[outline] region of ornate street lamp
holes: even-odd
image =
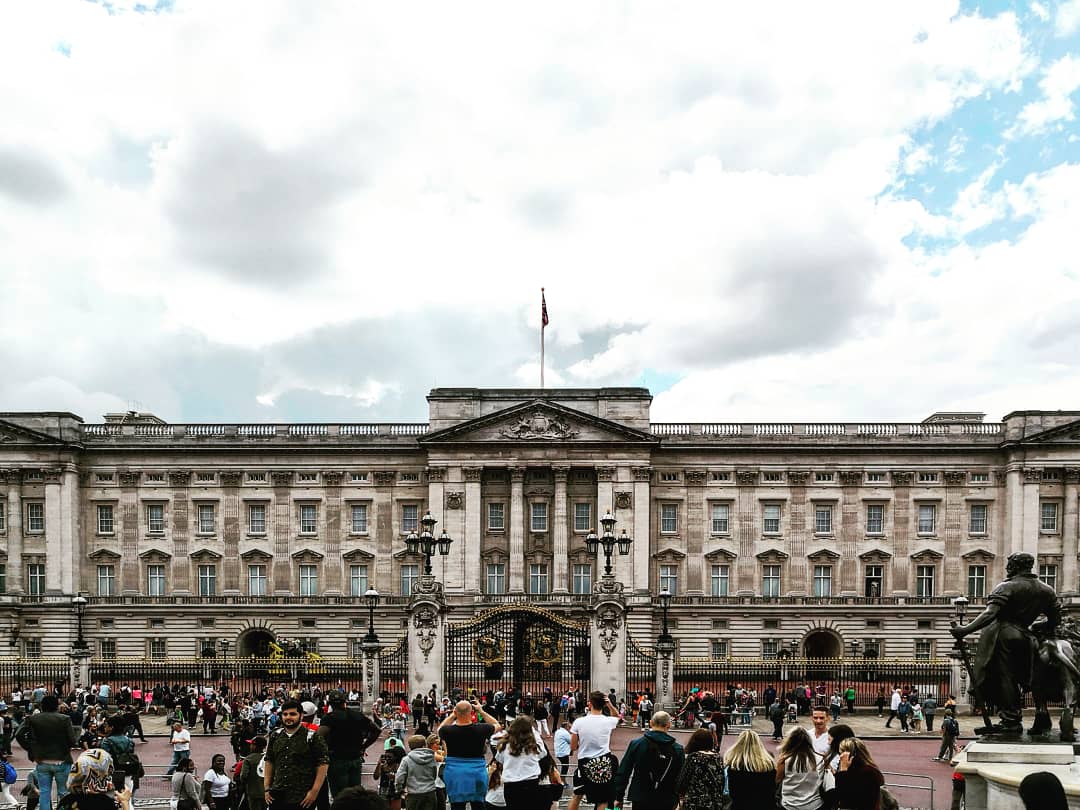
[[[378,604],[380,596],[377,590],[370,588],[364,593],[364,599],[367,605],[369,614],[369,625],[368,630],[361,642],[366,648],[377,648],[380,643],[378,637],[375,633],[373,623],[374,611]]]
[[[656,646],[658,653],[665,657],[669,657],[673,655],[675,651],[675,641],[669,631],[668,616],[668,612],[672,596],[673,595],[666,589],[660,592],[658,596],[662,611],[662,627],[661,632],[657,639]]]
[[[852,639],[849,644],[852,659],[856,659],[858,655],[861,646],[861,642],[857,639]]]
[[[74,647],[77,650],[86,650],[88,645],[83,635],[83,617],[89,600],[80,592],[73,597],[71,601],[77,624],[77,635]]]
[[[616,520],[609,510],[600,521],[603,527],[603,534],[598,536],[595,531],[590,531],[585,540],[587,552],[592,555],[598,553],[599,547],[603,547],[605,558],[605,565],[604,576],[612,576],[611,556],[617,544],[620,555],[629,555],[632,540],[624,528],[621,535],[617,537],[614,533],[614,528]]]
[[[436,521],[428,510],[420,520],[422,529],[418,536],[416,532],[410,532],[405,538],[406,548],[409,553],[422,553],[425,558],[424,575],[432,575],[431,561],[437,549],[440,555],[445,556],[449,555],[452,539],[444,529],[437,538],[434,533]]]
[[[958,596],[952,600],[955,615],[959,625],[963,625],[965,621],[966,611],[970,603],[968,598],[964,596]]]

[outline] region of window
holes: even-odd
[[[413,589],[419,578],[419,566],[415,564],[405,564],[401,566],[400,574],[401,580],[401,595],[411,595]]]
[[[149,655],[151,660],[165,660],[167,657],[167,646],[166,639],[160,638],[152,638],[149,644]]]
[[[414,533],[418,531],[418,514],[419,506],[414,504],[410,505],[402,505],[402,516],[401,531],[405,534]]]
[[[548,524],[548,504],[545,502],[533,502],[531,505],[531,519],[530,523],[531,531],[536,532],[546,532]]]
[[[676,533],[678,530],[678,504],[661,504],[661,525],[660,529],[662,533]]]
[[[365,472],[350,472],[350,483],[365,483],[368,479],[368,474]]]
[[[6,531],[6,504],[0,501],[0,531]]]
[[[778,657],[779,647],[779,641],[776,639],[762,639],[762,658],[770,660],[774,660]]]
[[[675,596],[678,592],[678,566],[669,564],[660,566],[659,581],[659,585],[660,591],[666,591]]]
[[[974,534],[985,534],[987,530],[987,504],[971,504],[969,512],[969,533]]]
[[[918,472],[918,483],[936,483],[938,480],[938,472]]]
[[[830,472],[815,472],[815,482],[820,483],[832,482],[834,479],[834,473]]]
[[[778,483],[783,481],[783,473],[779,472],[766,472],[762,474],[764,482],[771,483]]]
[[[970,474],[970,483],[989,483],[989,473],[983,472],[974,472]]]
[[[6,593],[6,563],[0,563],[0,594]]]
[[[203,534],[212,534],[215,530],[215,508],[213,504],[200,504],[198,507],[198,533]]]
[[[711,656],[712,660],[725,660],[728,656],[728,644],[727,640],[713,640],[711,643]]]
[[[918,534],[934,534],[936,523],[936,505],[932,504],[920,504],[918,507]]]
[[[200,564],[198,567],[198,579],[199,595],[205,597],[216,596],[216,566],[212,564]]]
[[[114,534],[114,513],[112,505],[102,504],[97,505],[97,534]]]
[[[730,508],[729,504],[713,504],[711,512],[711,532],[714,534],[728,534],[730,529]]]
[[[662,472],[660,475],[661,482],[679,482],[679,474],[676,472]]]
[[[303,564],[299,566],[299,574],[300,596],[314,597],[318,595],[318,581],[317,566],[313,564]]]
[[[355,597],[364,596],[369,589],[368,565],[364,564],[354,564],[349,567],[350,589],[350,594]]]
[[[258,483],[266,483],[266,472],[249,472],[246,477],[248,483],[256,484]]]
[[[316,483],[318,479],[318,474],[313,472],[301,472],[297,474],[299,483]]]
[[[267,596],[267,566],[263,564],[248,564],[248,588],[250,596]]]
[[[868,597],[881,597],[883,589],[883,573],[884,569],[882,565],[866,565],[864,571],[864,595]]]
[[[776,534],[780,532],[780,517],[781,513],[780,504],[765,504],[763,507],[763,532],[767,534]]]
[[[780,597],[781,575],[781,566],[776,564],[763,565],[762,596],[767,597]]]
[[[866,534],[879,534],[883,533],[884,516],[884,504],[868,504],[866,507]]]
[[[45,564],[33,563],[27,566],[27,584],[28,594],[32,596],[39,596],[45,594]]]
[[[505,504],[501,502],[488,502],[488,531],[505,531]]]
[[[162,534],[164,531],[164,504],[148,504],[146,508],[147,531],[151,534]]]
[[[152,564],[147,566],[147,584],[149,596],[165,596],[166,583],[165,576],[165,566],[162,564]]]
[[[317,530],[317,507],[313,504],[302,504],[300,507],[300,534],[314,535]]]
[[[589,594],[592,590],[592,564],[576,564],[573,566],[572,579],[572,593],[577,594]]]
[[[574,531],[579,533],[588,532],[592,529],[591,508],[591,503],[576,502],[574,505]]]
[[[1044,532],[1057,532],[1058,528],[1058,506],[1056,502],[1040,502],[1040,529]]]
[[[165,483],[165,473],[146,473],[144,477],[145,483],[150,484]]]
[[[882,483],[886,481],[886,474],[881,472],[868,472],[866,475],[866,479],[867,483]]]
[[[813,595],[817,597],[831,597],[832,571],[832,565],[815,565],[813,576]]]
[[[266,506],[263,504],[250,504],[248,507],[248,533],[260,535],[265,534],[266,530]]]
[[[27,532],[32,533],[43,533],[45,529],[45,523],[44,502],[31,502],[27,504],[26,511],[27,515],[26,526]]]
[[[23,656],[27,658],[41,658],[41,641],[38,639],[26,639],[23,643]]]
[[[115,639],[99,639],[99,654],[102,659],[116,659],[116,644]]]
[[[419,473],[415,472],[402,472],[400,476],[400,482],[419,482]]]
[[[505,564],[501,563],[491,563],[487,565],[487,584],[486,593],[491,594],[503,594],[506,592],[505,571]]]
[[[196,481],[199,483],[213,483],[215,480],[215,474],[211,472],[198,472],[196,475]]]
[[[1043,469],[1041,475],[1041,481],[1056,482],[1061,480],[1061,471],[1054,469]]]
[[[97,565],[97,587],[99,596],[111,596],[115,595],[115,567],[112,565]]]
[[[1038,567],[1038,577],[1040,581],[1057,591],[1057,572],[1058,568],[1056,564],[1040,564]]]
[[[730,566],[725,564],[711,565],[711,587],[710,592],[712,596],[729,596],[729,588]]]
[[[929,598],[935,596],[935,579],[936,569],[934,565],[918,565],[916,569],[916,596],[922,598]]]
[[[730,472],[713,472],[711,475],[711,480],[718,482],[723,482],[730,481]]]
[[[915,658],[918,660],[930,660],[932,656],[932,641],[930,640],[921,639],[915,641]]]
[[[367,504],[352,504],[350,507],[350,532],[356,534],[366,534],[368,531],[368,508]]]
[[[981,598],[985,596],[986,592],[987,565],[969,565],[967,577],[968,583],[967,594],[969,598]]]
[[[545,562],[540,564],[530,564],[529,585],[529,594],[545,594],[549,593],[548,566]]]
[[[832,507],[827,505],[815,505],[815,533],[820,534],[832,534]]]
[[[96,473],[95,478],[97,483],[111,483],[115,476],[111,473]]]

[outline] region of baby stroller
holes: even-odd
[[[786,723],[794,723],[798,722],[797,709],[797,704],[793,703],[789,703],[787,708],[787,712]]]

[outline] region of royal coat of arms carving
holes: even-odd
[[[490,635],[484,635],[474,641],[473,648],[474,655],[477,661],[487,666],[503,662],[505,658],[503,641]]]
[[[535,663],[548,667],[561,662],[563,655],[563,643],[552,630],[541,628],[534,628],[527,639],[528,659],[529,663]]]
[[[501,437],[519,440],[567,440],[576,436],[579,432],[572,429],[567,422],[539,411],[520,417],[516,423],[500,431]]]

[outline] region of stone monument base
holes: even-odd
[[[1026,775],[1037,771],[1047,771],[1056,775],[1063,784],[1071,810],[1080,810],[1080,760],[1069,743],[1029,742],[1018,740],[1012,742],[980,740],[968,745],[957,761],[956,769],[965,779],[965,810],[1014,810],[1023,806],[1018,794],[1019,784]]]

